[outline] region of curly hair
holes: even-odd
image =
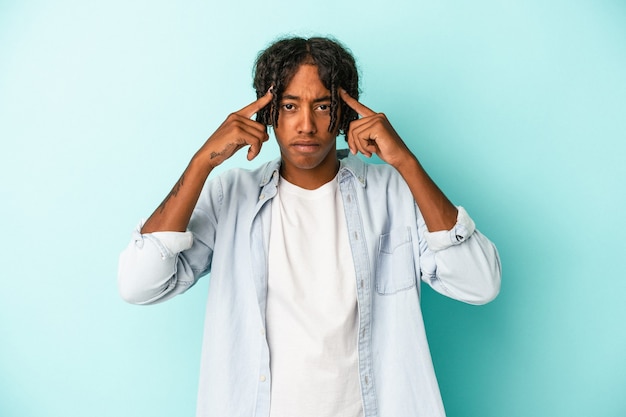
[[[350,52],[337,41],[328,38],[316,37],[309,38],[293,37],[278,40],[266,49],[260,52],[255,62],[253,86],[258,97],[265,95],[268,89],[273,86],[273,98],[271,104],[258,112],[256,120],[262,124],[276,126],[278,121],[279,113],[279,104],[285,89],[301,65],[310,64],[317,66],[320,79],[323,84],[331,93],[331,119],[328,131],[338,128],[338,133],[346,135],[349,129],[350,122],[358,118],[358,114],[340,99],[338,88],[344,88],[352,98],[359,99],[358,72],[354,58]]]

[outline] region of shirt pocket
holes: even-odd
[[[416,285],[416,279],[414,258],[410,228],[395,229],[386,234],[381,235],[379,239],[379,247],[377,256],[376,273],[376,289],[379,294],[393,294],[400,291],[412,288]]]

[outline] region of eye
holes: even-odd
[[[282,105],[282,106],[284,110],[291,111],[295,109],[295,105],[290,103],[286,103]]]
[[[323,112],[329,112],[330,110],[330,105],[326,104],[322,104],[318,106],[318,109]]]

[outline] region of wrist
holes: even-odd
[[[414,177],[419,173],[423,172],[423,169],[417,158],[413,154],[409,152],[406,156],[402,158],[392,165],[403,177]]]
[[[210,162],[206,160],[197,152],[192,158],[186,170],[193,176],[197,176],[206,178],[210,173],[217,165]]]

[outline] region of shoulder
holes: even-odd
[[[214,210],[225,205],[255,203],[260,191],[273,177],[273,172],[278,170],[278,160],[263,163],[255,169],[234,168],[221,172],[209,178],[205,183],[196,207],[197,209]]]
[[[223,189],[231,189],[234,187],[249,187],[260,188],[272,179],[273,172],[278,170],[279,166],[279,160],[272,160],[252,169],[242,168],[233,168],[225,171],[214,177],[208,181],[208,184],[218,182]]]
[[[412,199],[408,186],[403,178],[395,168],[385,163],[367,164],[368,166],[366,181],[366,189],[379,195],[386,195],[389,200],[398,201],[406,197]]]
[[[342,166],[348,171],[360,182],[367,188],[376,187],[387,187],[391,185],[401,185],[405,182],[395,168],[385,163],[376,163],[366,162],[357,156],[349,155],[342,159]]]

